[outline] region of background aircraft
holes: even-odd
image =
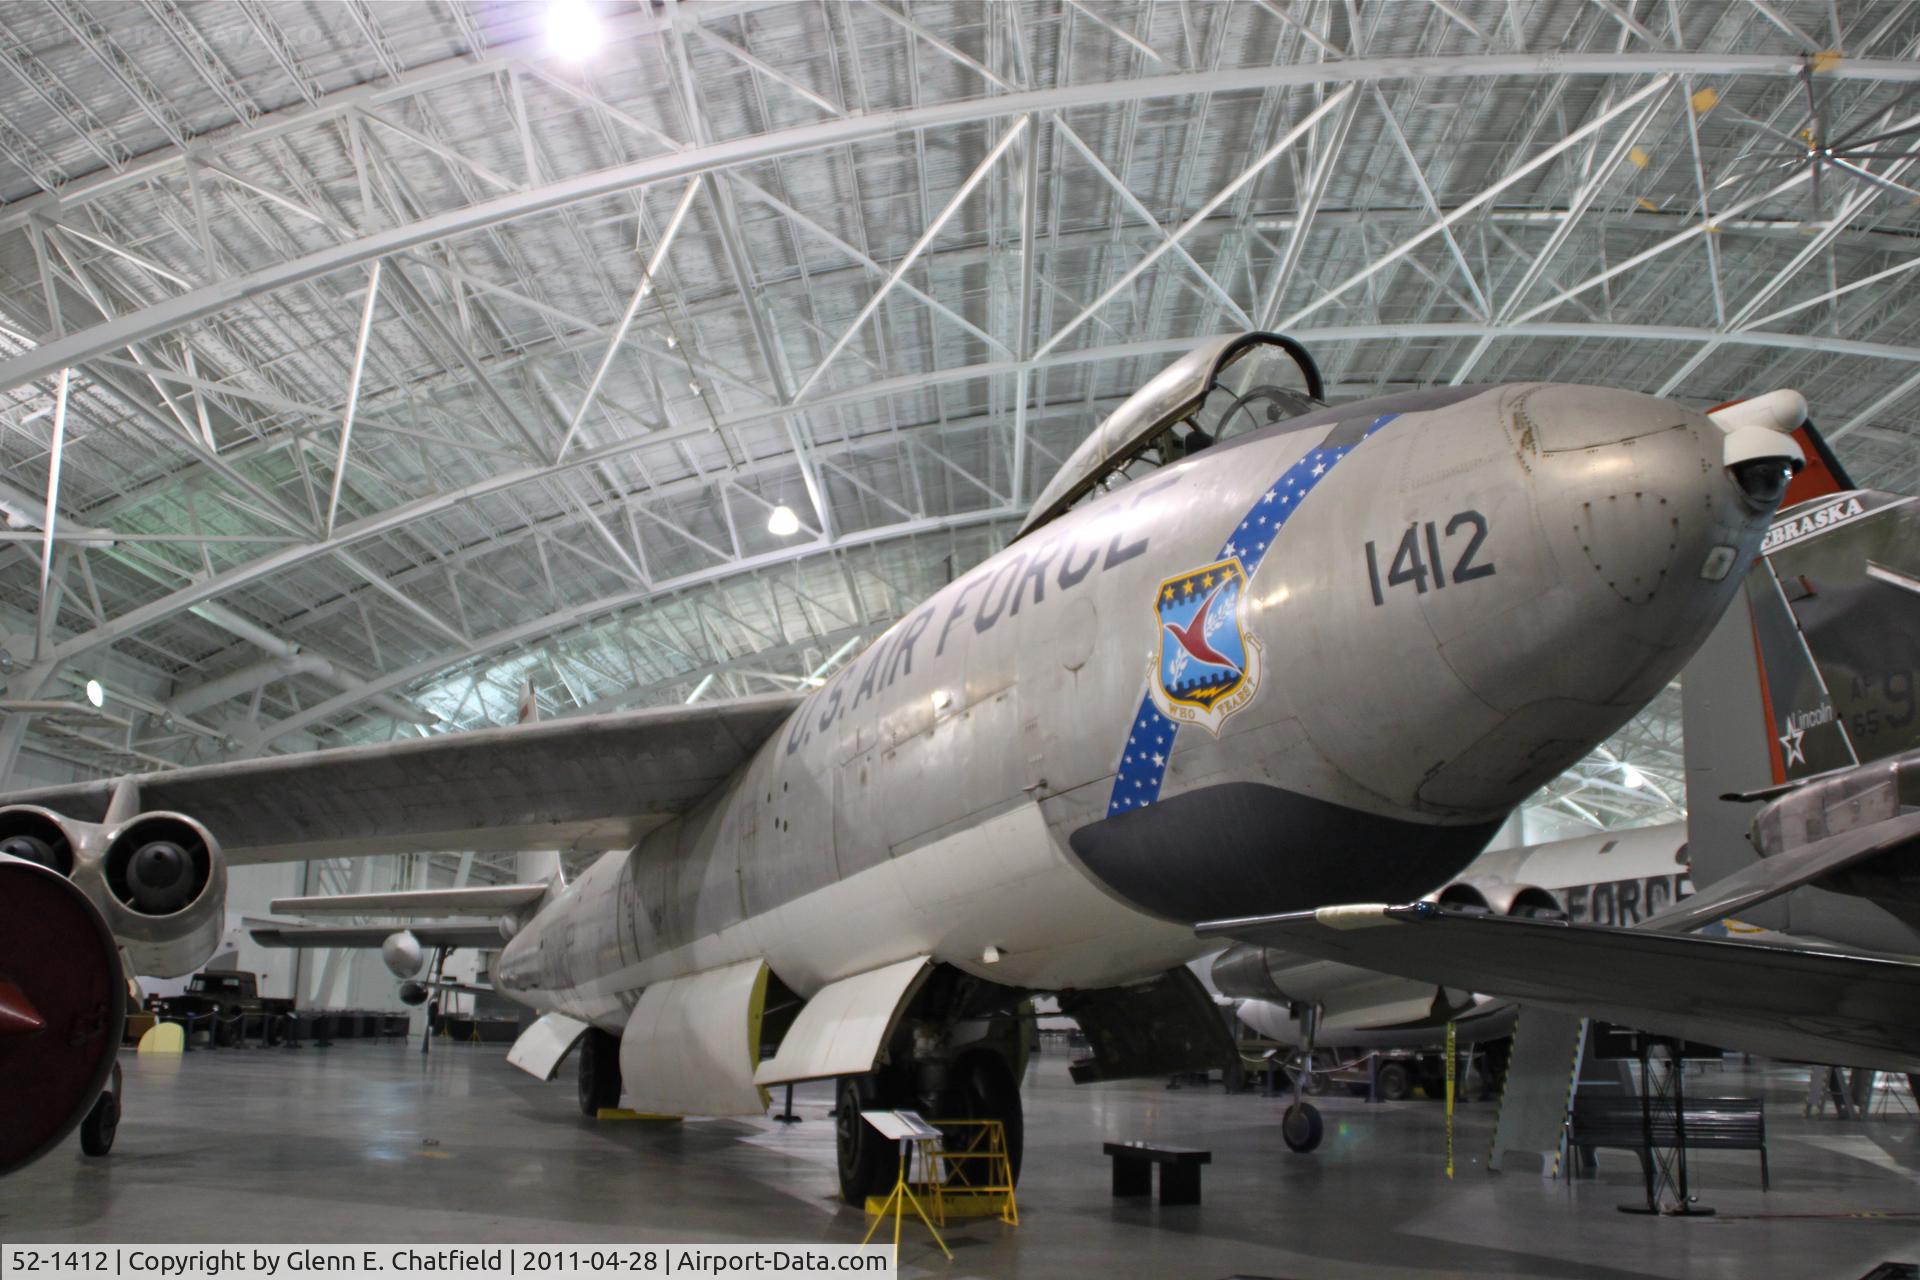
[[[1633,392],[1544,384],[1443,388],[1328,408],[1311,358],[1291,339],[1249,333],[1204,342],[1142,387],[1066,461],[1008,547],[934,595],[818,691],[217,765],[14,795],[0,812],[0,846],[71,874],[144,971],[177,972],[202,960],[218,929],[226,863],[402,851],[571,847],[608,851],[571,885],[528,883],[494,972],[499,991],[546,1014],[514,1056],[542,1074],[579,1041],[582,1103],[697,1115],[759,1114],[780,1082],[837,1077],[840,1187],[855,1203],[893,1178],[895,1150],[857,1119],[861,1107],[916,1104],[939,1116],[1001,1120],[1018,1161],[1024,998],[1051,989],[1088,1032],[1105,1077],[1215,1064],[1234,1049],[1186,961],[1203,951],[1194,921],[1422,892],[1467,864],[1517,804],[1622,724],[1678,671],[1735,595],[1801,452],[1774,422],[1722,420]],[[1177,643],[1207,599],[1206,658]]]
[[[1290,952],[1239,943],[1212,959],[1210,978],[1221,995],[1235,1000],[1237,1016],[1260,1036],[1288,1046],[1306,1047],[1306,1023],[1313,1021],[1316,1044],[1337,1051],[1375,1049],[1436,1050],[1444,1045],[1447,1023],[1453,1022],[1462,1046],[1502,1038],[1511,1032],[1515,1009],[1511,1002]],[[1486,852],[1426,900],[1465,911],[1623,925],[1635,924],[1692,893],[1685,823],[1672,823]]]

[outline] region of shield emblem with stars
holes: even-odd
[[[1177,722],[1197,724],[1217,736],[1226,719],[1249,702],[1259,686],[1260,644],[1245,626],[1247,572],[1237,556],[1196,568],[1161,582],[1154,600],[1159,640],[1148,683],[1153,700],[1165,716]]]

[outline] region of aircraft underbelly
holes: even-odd
[[[635,959],[631,937],[618,949],[602,946],[589,957],[575,951],[566,981],[508,994],[541,1008],[556,1008],[613,1030],[622,1026],[640,991],[654,983],[762,957],[787,986],[806,996],[837,980],[922,954],[1006,986],[1048,989],[1113,985],[1155,973],[1197,955],[1202,948],[1189,928],[1144,917],[1097,887],[1061,850],[1036,803],[1023,803],[682,944],[654,948]]]

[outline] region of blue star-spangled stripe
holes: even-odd
[[[1360,442],[1350,445],[1312,450],[1292,464],[1252,507],[1235,528],[1216,559],[1239,558],[1248,576],[1248,584],[1276,541],[1281,528],[1309,494]],[[1158,800],[1179,724],[1162,713],[1146,692],[1132,723],[1110,796],[1108,816],[1144,807]],[[1389,414],[1373,419],[1361,437],[1362,443],[1399,415]]]

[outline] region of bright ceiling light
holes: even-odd
[[[1625,769],[1621,779],[1626,787],[1638,789],[1646,786],[1647,780],[1643,774],[1635,767],[1628,765]]]
[[[549,48],[560,58],[571,61],[583,60],[599,50],[605,40],[600,21],[593,7],[584,0],[550,0],[546,19],[546,35]]]
[[[800,524],[797,516],[793,510],[784,503],[773,509],[768,519],[767,528],[776,537],[789,537],[799,530]]]
[[[96,679],[89,679],[85,686],[85,697],[89,704],[97,709],[103,707],[105,698],[104,689],[100,682]]]

